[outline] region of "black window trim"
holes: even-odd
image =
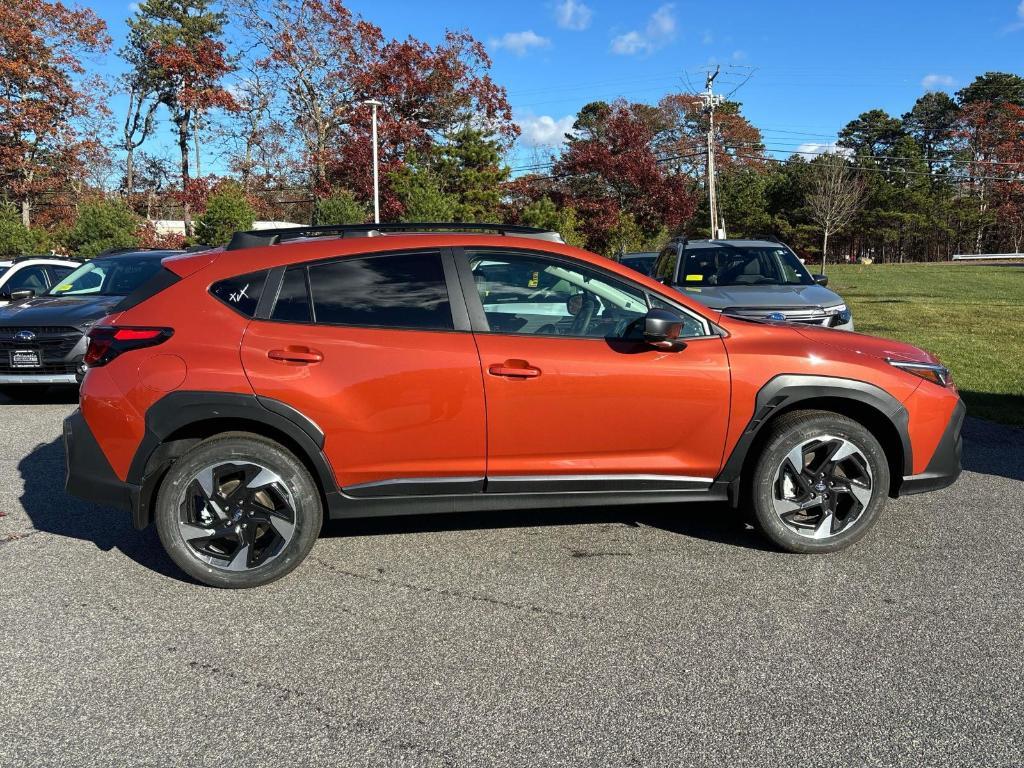
[[[643,294],[649,308],[651,296],[655,296],[701,324],[705,331],[704,335],[685,338],[686,343],[711,338],[718,338],[723,334],[720,328],[709,319],[667,296],[645,287],[618,273],[595,264],[548,251],[510,246],[460,246],[453,249],[464,296],[466,299],[474,332],[507,336],[520,336],[538,338],[538,334],[491,331],[479,296],[468,258],[467,252],[489,251],[519,254],[550,259],[573,268],[589,269],[626,285],[637,292]],[[551,335],[544,338],[584,341],[584,340],[606,342],[606,337]]]
[[[343,328],[364,328],[374,330],[410,331],[430,333],[471,333],[470,315],[460,284],[458,271],[451,248],[434,246],[427,248],[406,248],[393,250],[364,252],[330,256],[307,261],[293,262],[272,268],[261,301],[254,318],[260,321],[292,325]],[[358,259],[422,254],[436,254],[440,255],[452,319],[452,328],[428,328],[386,325],[330,323],[318,321],[316,317],[316,307],[312,295],[309,273],[311,267],[354,259]],[[286,269],[302,266],[305,273],[307,290],[310,299],[311,321],[297,321],[274,319],[273,314],[283,283]],[[264,307],[263,297],[269,297]]]

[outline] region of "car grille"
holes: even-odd
[[[761,320],[780,320],[769,315],[778,314],[783,316],[782,320],[786,322],[803,324],[829,328],[835,316],[826,314],[822,307],[804,307],[800,308],[784,307],[731,307],[723,310],[723,314],[744,319]]]
[[[40,374],[55,374],[76,373],[77,363],[65,361],[68,355],[78,343],[83,335],[81,330],[71,327],[46,326],[42,327],[24,326],[0,327],[0,372],[5,373],[13,372],[25,375]],[[10,352],[15,350],[37,350],[40,354],[41,367],[25,368],[15,368],[11,366]],[[29,331],[35,334],[35,339],[27,342],[15,340],[15,335],[23,331]]]

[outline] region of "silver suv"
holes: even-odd
[[[852,314],[840,296],[827,288],[827,276],[810,274],[795,253],[782,243],[766,240],[711,240],[693,241],[680,238],[670,241],[660,253],[651,272],[651,276],[702,303],[731,316],[752,319],[790,322],[853,331]]]

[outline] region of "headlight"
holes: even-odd
[[[844,325],[850,322],[852,318],[852,313],[844,303],[833,307],[825,308],[825,314],[834,319],[829,325]]]
[[[891,359],[887,359],[887,363],[907,372],[941,386],[948,386],[951,381],[951,376],[949,370],[944,366],[940,364],[915,362]]]

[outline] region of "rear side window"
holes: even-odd
[[[428,252],[411,254],[393,254],[368,257],[348,258],[334,262],[311,265],[308,270],[316,323],[328,324],[428,330],[452,330],[454,326],[440,253]]]
[[[181,279],[175,274],[166,268],[162,268],[115,306],[112,311],[118,312],[130,309],[151,298],[177,282]]]
[[[211,294],[234,310],[245,316],[250,318],[254,316],[266,281],[267,271],[262,271],[229,278],[215,283],[210,290]]]
[[[288,268],[285,273],[272,315],[272,320],[286,322],[310,322],[312,318],[311,307],[307,283],[306,268],[302,266]]]

